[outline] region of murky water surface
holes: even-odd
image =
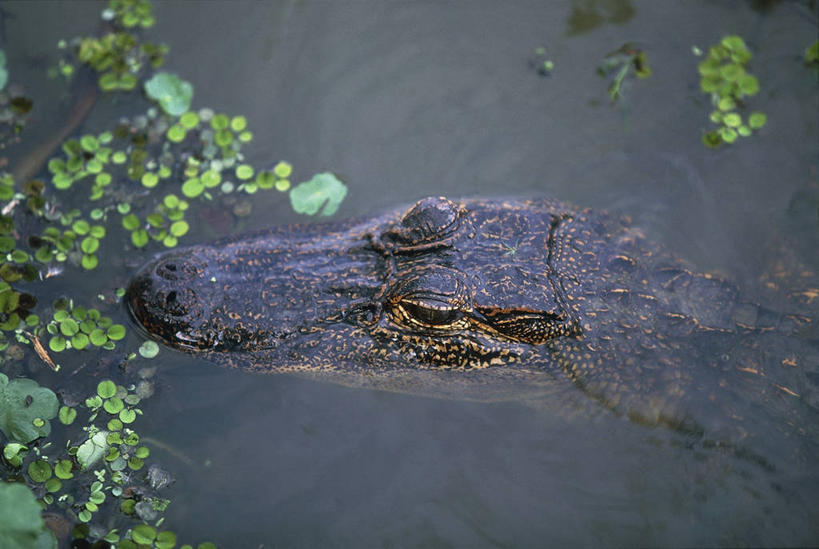
[[[350,188],[338,218],[381,211],[427,196],[547,196],[628,216],[650,237],[702,269],[736,280],[747,297],[783,311],[790,303],[758,282],[782,258],[816,272],[819,231],[816,215],[819,101],[815,76],[800,61],[804,48],[817,37],[816,15],[802,2],[781,2],[762,12],[745,2],[405,2],[404,1],[178,2],[156,4],[157,27],[148,35],[171,45],[167,67],[194,83],[195,105],[248,116],[255,136],[247,158],[256,165],[290,160],[301,177],[329,169],[341,175]],[[193,466],[158,448],[151,455],[177,476],[166,524],[186,539],[210,539],[225,547],[463,547],[805,545],[819,543],[819,480],[814,453],[817,414],[807,403],[797,405],[797,425],[770,421],[756,425],[747,454],[707,447],[700,440],[664,429],[640,426],[607,413],[584,413],[596,405],[579,394],[566,396],[566,405],[579,413],[554,413],[517,403],[474,403],[353,389],[282,376],[261,376],[226,370],[165,350],[159,355],[160,392],[147,406],[142,431],[189,457]],[[750,66],[762,89],[749,103],[769,116],[761,134],[716,152],[704,148],[699,136],[710,127],[708,99],[700,93],[693,45],[705,49],[729,32],[743,35],[755,56]],[[6,29],[6,50],[51,53],[55,39],[85,32],[79,13],[94,19],[101,4],[7,3],[17,17]],[[605,81],[594,72],[604,55],[628,41],[646,50],[654,75],[643,81],[629,80],[622,103],[609,105]],[[302,220],[277,193],[257,194],[246,229]],[[105,98],[84,128],[101,132],[125,107]],[[551,77],[540,77],[526,62],[536,46],[545,46],[556,67]],[[49,88],[33,66],[19,69],[31,87]],[[597,10],[601,20],[585,29],[582,10]],[[42,119],[31,128],[33,142],[50,131]],[[148,259],[149,253],[131,251],[130,266]],[[212,239],[215,230],[204,229],[188,241]],[[48,95],[40,90],[35,102],[47,113]],[[123,282],[129,273],[124,267],[110,276]],[[812,378],[816,392],[819,366],[813,363]]]

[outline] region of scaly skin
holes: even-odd
[[[815,410],[815,388],[805,375],[805,363],[818,363],[815,341],[810,341],[811,320],[805,316],[776,314],[741,298],[735,286],[715,276],[693,273],[625,222],[594,211],[576,209],[552,200],[498,201],[428,198],[409,209],[374,218],[321,225],[287,227],[166,253],[145,267],[130,284],[127,297],[134,316],[151,335],[166,344],[222,364],[262,372],[295,372],[348,384],[439,396],[489,399],[554,397],[556,393],[579,390],[614,411],[640,422],[690,430],[702,430],[701,417],[714,417],[712,410],[749,418],[747,394],[786,415],[803,403]]]

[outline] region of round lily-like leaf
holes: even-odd
[[[27,443],[50,433],[51,427],[49,421],[57,415],[59,406],[57,398],[53,391],[44,387],[40,387],[33,379],[19,378],[12,380],[0,373],[0,429],[9,439],[23,443]]]
[[[79,446],[76,456],[81,468],[84,470],[93,465],[106,454],[108,448],[108,444],[106,440],[108,433],[105,431],[99,431]]]
[[[33,493],[24,484],[0,482],[0,538],[0,547],[12,549],[25,548],[39,549],[56,548],[57,543],[53,533],[47,529],[41,515],[42,509],[38,504]]]
[[[317,174],[309,181],[300,183],[290,191],[291,205],[296,212],[309,215],[320,214],[326,216],[334,215],[347,192],[346,186],[332,173],[326,172]]]
[[[146,341],[140,346],[138,351],[141,356],[149,359],[154,357],[158,354],[159,350],[159,346],[154,342],[149,340],[150,341]]]
[[[183,80],[174,74],[166,72],[159,72],[146,82],[144,88],[148,97],[157,101],[165,112],[173,116],[180,116],[188,111],[193,97],[193,86],[188,82]]]

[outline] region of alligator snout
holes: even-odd
[[[201,280],[205,273],[206,263],[188,254],[171,254],[163,256],[145,266],[132,280],[127,291],[127,300],[131,311],[135,318],[149,333],[167,343],[192,349],[201,348],[202,343],[191,338],[190,334],[196,332],[210,313],[207,296],[203,295]]]

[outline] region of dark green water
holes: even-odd
[[[779,257],[788,256],[816,270],[819,227],[806,197],[819,193],[819,88],[800,56],[817,35],[816,15],[802,2],[782,2],[763,12],[744,2],[627,2],[634,15],[621,23],[605,22],[582,33],[569,33],[570,14],[586,5],[611,6],[617,2],[230,2],[166,2],[156,5],[157,27],[148,35],[171,46],[167,67],[195,85],[194,105],[248,116],[255,135],[247,159],[258,165],[290,160],[301,178],[326,169],[342,175],[350,191],[337,217],[360,215],[406,204],[424,196],[547,196],[628,216],[648,235],[701,269],[736,279],[746,294],[780,310],[789,303],[758,284]],[[247,375],[164,351],[159,356],[160,392],[147,407],[141,433],[174,445],[201,466],[190,467],[158,449],[151,455],[177,476],[166,524],[186,539],[210,539],[225,547],[456,547],[808,545],[819,543],[819,476],[814,463],[790,446],[752,448],[774,465],[772,470],[730,453],[704,450],[677,433],[639,426],[610,415],[552,415],[517,403],[487,404],[439,400],[338,387],[288,377]],[[710,128],[708,99],[701,93],[692,44],[704,49],[728,33],[742,34],[755,56],[750,68],[762,85],[750,104],[768,114],[768,124],[759,135],[715,152],[704,148],[699,136]],[[5,2],[16,17],[6,30],[9,60],[43,109],[26,137],[32,144],[50,132],[48,85],[31,59],[53,54],[55,40],[88,31],[101,4]],[[646,50],[654,75],[643,81],[630,80],[622,104],[609,106],[605,82],[593,71],[606,53],[631,40]],[[280,194],[255,194],[252,218],[241,223],[248,228],[300,221]],[[61,281],[93,295],[94,286],[127,281],[128,266]],[[83,131],[106,129],[126,106],[103,98]],[[542,44],[556,65],[552,77],[539,77],[527,64],[527,57]],[[781,424],[759,424],[757,438],[779,439]],[[134,267],[150,257],[149,252],[131,252],[126,264]],[[214,236],[205,230],[188,241]],[[816,422],[815,410],[799,417]],[[816,439],[793,446],[816,447]]]

